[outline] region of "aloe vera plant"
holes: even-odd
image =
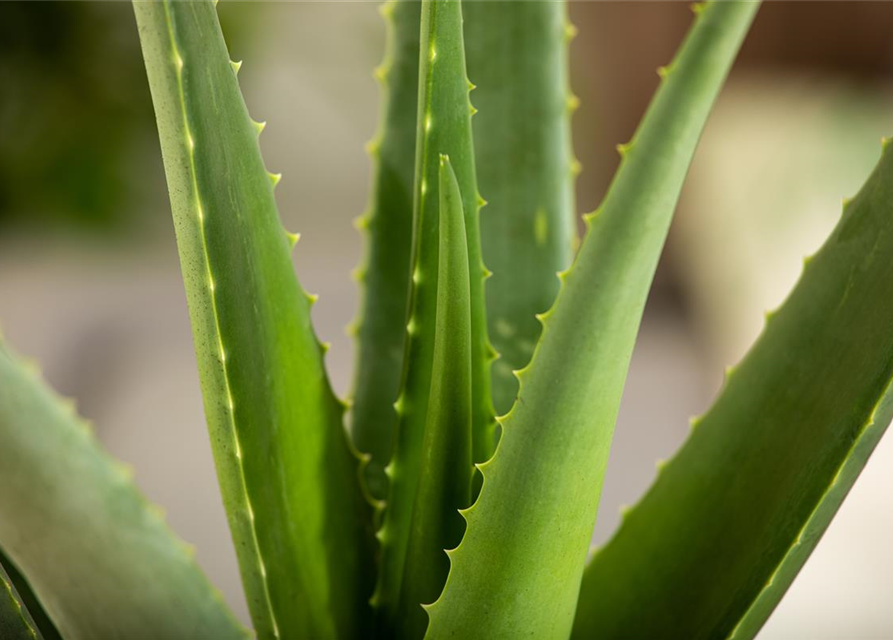
[[[385,61],[376,72],[384,93],[380,130],[369,145],[375,172],[369,210],[359,221],[369,245],[360,274],[363,304],[354,330],[358,353],[352,410],[333,394],[309,314],[314,300],[297,281],[290,257],[298,238],[280,224],[273,191],[280,176],[268,172],[260,155],[260,125],[249,117],[212,1],[135,1],[134,8],[159,129],[211,443],[255,634],[260,638],[753,638],[817,543],[893,415],[893,157],[888,149],[822,249],[807,261],[802,278],[704,416],[693,422],[691,436],[605,547],[586,560],[618,407],[644,305],[686,172],[709,113],[759,6],[756,2],[714,0],[695,6],[695,22],[673,61],[659,70],[661,83],[633,139],[618,147],[623,161],[600,208],[584,216],[586,232],[576,248],[573,182],[580,169],[570,148],[570,119],[577,102],[568,86],[567,46],[574,33],[563,3],[541,0],[496,3],[390,0],[382,6],[389,38]],[[0,634],[4,638],[134,638],[236,638],[248,636],[198,569],[189,550],[136,491],[126,469],[104,454],[70,404],[51,394],[32,367],[2,348],[0,362]]]

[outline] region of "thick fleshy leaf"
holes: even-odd
[[[449,569],[449,562],[444,550],[458,545],[464,530],[464,523],[458,511],[471,504],[472,457],[471,444],[471,326],[469,269],[464,217],[459,187],[448,158],[442,155],[440,165],[439,190],[440,240],[434,346],[430,396],[423,443],[420,475],[408,545],[398,613],[399,627],[398,636],[406,638],[422,638],[429,619],[420,605],[432,602],[439,596]]]
[[[421,10],[420,78],[412,286],[401,392],[396,405],[398,424],[394,457],[386,469],[390,482],[389,497],[379,538],[382,552],[378,585],[373,600],[384,633],[394,633],[402,618],[400,612],[407,553],[420,480],[425,473],[423,453],[432,387],[438,285],[440,157],[447,154],[458,184],[464,214],[468,254],[471,328],[472,422],[473,455],[493,440],[493,418],[489,371],[493,353],[487,338],[483,288],[485,270],[482,264],[478,228],[478,200],[471,133],[471,107],[468,99],[469,85],[465,74],[461,6],[458,0],[424,0]]]
[[[676,637],[748,639],[757,634],[815,547],[893,417],[893,154],[888,149],[860,193],[846,205],[843,218],[819,252],[806,261],[801,279],[779,311],[767,315],[765,330],[739,366],[729,371],[724,387],[711,409],[692,423],[693,433],[676,456],[659,468],[658,478],[638,505],[626,513],[618,533],[592,560],[583,580],[574,636],[578,638]]]
[[[512,411],[502,420],[502,436],[493,459],[479,466],[485,479],[477,502],[464,513],[468,526],[460,546],[450,552],[451,569],[442,597],[429,608],[430,624],[426,638],[505,637],[567,638],[571,630],[576,602],[622,389],[644,305],[685,174],[710,109],[759,5],[721,0],[702,6],[695,24],[664,79],[633,141],[624,148],[624,160],[600,210],[586,217],[589,229],[572,268],[562,275],[562,287],[554,306],[543,317],[543,332],[529,368],[519,373],[520,392]]]
[[[352,331],[357,338],[357,357],[351,418],[351,430],[357,448],[371,456],[365,472],[370,490],[377,499],[386,497],[387,481],[383,470],[392,453],[397,416],[393,407],[399,388],[410,282],[413,191],[417,123],[420,4],[417,0],[387,0],[381,7],[387,27],[386,57],[375,73],[383,91],[382,114],[378,132],[368,146],[374,169],[373,192],[368,212],[358,219],[358,226],[366,233],[367,245],[365,261],[356,274],[361,288],[361,312]]]
[[[573,185],[579,167],[571,148],[570,119],[578,101],[569,91],[568,68],[568,44],[575,30],[568,21],[566,1],[557,0],[470,1],[463,6],[465,43],[469,78],[477,87],[472,95],[478,114],[472,119],[479,190],[488,203],[481,213],[480,222],[484,261],[493,274],[486,286],[487,313],[490,335],[499,358],[493,365],[493,397],[497,413],[507,413],[515,399],[519,385],[512,372],[527,365],[542,328],[535,315],[549,309],[560,287],[556,274],[570,265],[576,236],[576,218]]]
[[[142,638],[150,628],[155,638],[235,639],[248,637],[195,564],[192,550],[170,532],[159,509],[148,504],[134,486],[128,469],[111,459],[99,447],[88,426],[75,415],[72,404],[61,401],[36,376],[0,347],[0,545],[6,555],[27,578],[30,588],[62,636],[70,640]]]
[[[262,161],[257,137],[263,127],[249,119],[212,1],[173,2],[168,0],[134,3],[157,118],[210,435],[224,501],[255,628],[260,638],[349,637],[365,623],[372,583],[371,509],[360,491],[357,461],[342,424],[343,406],[333,395],[325,372],[323,351],[313,332],[310,317],[311,298],[300,288],[290,259],[291,237],[283,229],[276,210],[272,180]]]

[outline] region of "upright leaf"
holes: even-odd
[[[18,593],[11,579],[4,569],[4,565],[0,564],[0,638],[7,640],[41,640],[42,637],[27,608]]]
[[[357,221],[367,235],[366,258],[357,275],[361,285],[361,310],[353,331],[357,338],[357,353],[351,421],[353,438],[357,448],[371,456],[366,472],[370,490],[378,499],[387,496],[384,468],[392,454],[396,419],[393,404],[399,390],[410,278],[414,160],[416,141],[418,86],[420,2],[416,0],[387,0],[381,7],[387,26],[387,47],[384,61],[375,73],[383,88],[382,114],[378,132],[368,146],[374,165],[373,193],[368,212]]]
[[[248,637],[195,564],[192,550],[171,533],[158,509],[148,504],[135,487],[126,468],[108,457],[97,444],[88,426],[75,415],[72,406],[64,403],[0,346],[0,544],[4,553],[28,579],[30,587],[61,634],[68,640],[144,637],[148,629],[158,638],[235,639]]]
[[[694,27],[667,73],[634,139],[624,150],[624,160],[599,212],[587,216],[589,229],[572,268],[562,276],[563,286],[552,309],[542,317],[544,329],[530,366],[519,374],[519,399],[502,422],[503,434],[493,459],[480,466],[485,480],[478,501],[464,513],[468,526],[460,547],[450,552],[451,569],[442,597],[428,609],[431,620],[427,637],[507,637],[566,638],[571,631],[581,575],[595,518],[604,470],[624,380],[646,297],[688,165],[710,109],[759,5],[722,0],[704,4]]]
[[[157,118],[210,433],[220,483],[254,625],[260,638],[350,637],[364,620],[371,590],[371,512],[359,489],[358,465],[342,425],[343,406],[333,395],[324,369],[323,352],[314,335],[310,318],[311,298],[299,287],[290,258],[291,239],[281,226],[273,196],[274,183],[263,164],[257,138],[260,128],[248,116],[211,1],[175,2],[135,2],[135,9]]]
[[[434,344],[430,399],[426,419],[420,474],[407,550],[400,606],[397,617],[400,622],[399,636],[407,638],[421,638],[427,625],[427,617],[421,605],[435,601],[443,587],[450,564],[444,550],[459,544],[465,525],[458,511],[471,503],[472,456],[471,445],[471,324],[469,270],[464,215],[459,187],[448,158],[442,155],[440,162],[439,191],[439,253]]]
[[[508,412],[519,389],[513,371],[523,368],[529,361],[542,327],[534,316],[549,309],[560,287],[556,273],[569,267],[576,238],[576,218],[573,185],[579,166],[571,149],[570,117],[578,102],[568,89],[568,43],[575,31],[568,21],[566,1],[550,0],[470,1],[464,5],[464,29],[469,79],[478,86],[472,95],[479,112],[473,121],[476,164],[480,191],[488,202],[480,221],[484,260],[493,275],[487,282],[486,297],[490,336],[500,357],[493,365],[493,393],[496,410],[501,414]]]
[[[693,422],[693,433],[673,460],[660,468],[658,478],[639,504],[627,513],[615,537],[594,557],[584,576],[574,633],[576,638],[679,637],[748,639],[756,635],[812,552],[893,416],[893,154],[888,148],[859,194],[846,205],[842,219],[817,255],[806,261],[801,279],[779,311],[768,315],[764,332],[738,367],[732,370],[711,410]]]
[[[478,198],[475,178],[470,118],[472,109],[468,100],[469,85],[465,74],[461,6],[458,0],[426,0],[422,3],[415,205],[412,287],[401,392],[396,405],[398,424],[394,457],[386,470],[390,480],[388,505],[379,535],[382,551],[379,579],[373,601],[386,632],[392,632],[398,625],[407,553],[420,479],[426,472],[423,453],[432,387],[438,283],[440,155],[448,155],[456,177],[464,214],[468,256],[471,330],[472,422],[473,453],[484,442],[493,441],[493,423],[489,373],[492,350],[487,339],[483,291],[484,269],[481,259],[478,225]]]

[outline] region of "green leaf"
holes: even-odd
[[[18,593],[11,579],[4,569],[4,565],[0,564],[0,638],[7,640],[42,640],[42,637],[27,608]]]
[[[193,551],[171,533],[158,509],[148,504],[133,485],[129,470],[100,450],[88,426],[75,415],[72,405],[63,402],[0,346],[0,516],[0,543],[5,554],[28,579],[29,585],[62,636],[70,640],[143,637],[150,628],[154,637],[223,639],[248,637],[195,564]]]
[[[519,386],[512,372],[528,364],[542,327],[534,316],[549,309],[560,287],[556,273],[570,266],[577,232],[573,185],[579,167],[571,148],[570,119],[578,101],[569,91],[568,66],[568,43],[575,30],[568,22],[566,2],[551,0],[511,0],[506,2],[472,1],[464,5],[464,29],[469,79],[478,86],[472,95],[479,112],[472,121],[479,189],[488,202],[480,217],[484,261],[493,273],[486,290],[489,331],[499,357],[493,367],[493,394],[496,411],[504,415],[514,402]]]
[[[719,397],[704,416],[693,421],[693,433],[672,461],[661,467],[657,479],[640,503],[626,514],[616,535],[593,559],[584,576],[574,635],[578,638],[664,637],[752,639],[772,612],[821,537],[893,416],[893,186],[893,154],[888,150],[858,195],[846,205],[843,217],[820,251],[805,263],[802,277],[780,310],[768,315],[763,333],[738,367],[730,371]]]
[[[7,575],[18,595],[20,600],[30,615],[38,634],[42,636],[44,640],[61,640],[61,636],[49,616],[25,578],[11,560],[4,555],[2,548],[0,548],[0,565],[6,571]]]
[[[469,273],[471,332],[472,420],[472,451],[474,457],[486,455],[493,442],[493,421],[489,370],[493,355],[487,338],[483,288],[485,270],[482,263],[478,225],[479,198],[476,185],[471,130],[471,106],[468,100],[469,84],[465,74],[461,6],[457,0],[426,0],[421,8],[420,83],[416,164],[416,184],[412,287],[401,392],[397,402],[398,424],[394,457],[386,469],[390,482],[389,500],[379,538],[382,550],[379,578],[373,604],[379,611],[380,624],[388,634],[399,626],[406,560],[420,480],[426,472],[423,460],[433,374],[438,283],[440,155],[448,155],[458,183],[465,220]]]
[[[571,631],[581,575],[596,514],[601,485],[622,389],[646,297],[686,171],[706,118],[758,6],[754,3],[719,1],[704,5],[674,64],[666,75],[625,157],[600,211],[586,217],[589,229],[572,268],[562,276],[563,285],[553,308],[542,317],[544,329],[530,366],[519,374],[519,400],[502,422],[502,436],[493,459],[480,466],[485,482],[477,502],[464,513],[468,526],[460,547],[450,552],[451,569],[442,597],[429,609],[430,625],[426,637],[507,637],[566,638]]]
[[[259,638],[350,637],[364,624],[372,582],[371,508],[359,490],[358,464],[342,424],[343,406],[333,395],[325,372],[323,351],[312,330],[309,310],[313,299],[300,288],[290,258],[291,237],[282,229],[273,195],[274,181],[262,162],[257,136],[262,126],[249,119],[211,1],[134,3],[158,124],[209,429],[223,497],[254,624]]]
[[[357,273],[361,286],[360,314],[352,331],[357,338],[357,356],[351,417],[352,435],[358,449],[371,455],[366,471],[370,492],[378,498],[386,497],[387,485],[384,469],[393,451],[396,415],[392,406],[399,390],[410,277],[414,161],[416,140],[418,85],[420,2],[416,0],[387,0],[381,8],[387,27],[386,57],[375,73],[383,90],[382,115],[378,132],[368,146],[374,165],[373,192],[368,212],[358,220],[358,226],[368,235],[365,261]]]
[[[449,561],[443,550],[457,546],[465,529],[459,510],[471,504],[472,457],[471,444],[471,321],[469,268],[464,215],[460,190],[448,158],[441,155],[439,183],[439,234],[440,238],[434,346],[430,399],[427,412],[421,463],[424,470],[419,479],[407,551],[398,618],[400,622],[399,637],[422,638],[429,619],[420,605],[435,601],[441,591],[449,569]]]

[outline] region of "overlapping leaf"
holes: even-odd
[[[471,338],[471,424],[472,452],[478,451],[493,439],[493,415],[490,397],[490,365],[493,353],[487,338],[483,290],[484,273],[478,229],[478,201],[471,134],[471,106],[468,100],[469,85],[465,73],[461,7],[459,0],[426,0],[421,7],[420,77],[416,169],[412,287],[401,393],[397,402],[398,425],[394,457],[387,469],[391,489],[380,535],[382,555],[379,578],[373,602],[384,634],[398,633],[408,607],[415,615],[424,598],[411,585],[408,593],[404,581],[408,573],[441,572],[436,566],[409,566],[407,559],[411,538],[418,533],[416,524],[440,517],[427,512],[442,510],[444,503],[429,504],[418,499],[422,478],[426,473],[425,442],[433,400],[435,372],[436,321],[439,277],[441,156],[447,155],[458,186],[467,242]],[[470,460],[466,477],[471,474]]]
[[[474,103],[479,112],[473,120],[477,175],[481,193],[488,203],[480,218],[484,261],[493,273],[486,286],[487,314],[490,335],[499,358],[493,365],[493,396],[497,413],[506,414],[516,397],[518,385],[512,372],[528,364],[542,327],[535,316],[549,309],[560,287],[556,273],[569,267],[577,231],[573,184],[579,167],[571,148],[570,119],[578,100],[569,92],[568,67],[568,43],[575,31],[568,20],[566,2],[553,0],[512,0],[500,2],[471,0],[463,6],[465,40],[469,79],[475,84]],[[489,457],[489,452],[475,456],[479,463]]]
[[[801,279],[780,310],[768,315],[765,330],[739,366],[731,371],[717,400],[704,416],[694,421],[691,437],[673,459],[659,470],[658,478],[640,503],[626,514],[618,533],[592,560],[583,580],[574,636],[580,638],[666,637],[752,639],[767,619],[818,542],[893,416],[893,188],[893,154],[888,150],[858,195],[846,205],[843,217],[820,251],[806,262]]]
[[[623,384],[645,301],[687,168],[710,109],[756,11],[757,3],[717,1],[704,4],[674,63],[665,71],[663,81],[633,141],[623,149],[625,158],[600,210],[586,217],[589,229],[572,268],[562,276],[563,284],[554,307],[543,316],[543,332],[530,366],[519,374],[520,394],[511,412],[502,421],[502,436],[494,457],[481,467],[485,480],[478,500],[465,514],[467,529],[460,547],[450,552],[451,569],[442,597],[429,608],[430,624],[426,637],[566,638],[571,630],[577,596]]]

